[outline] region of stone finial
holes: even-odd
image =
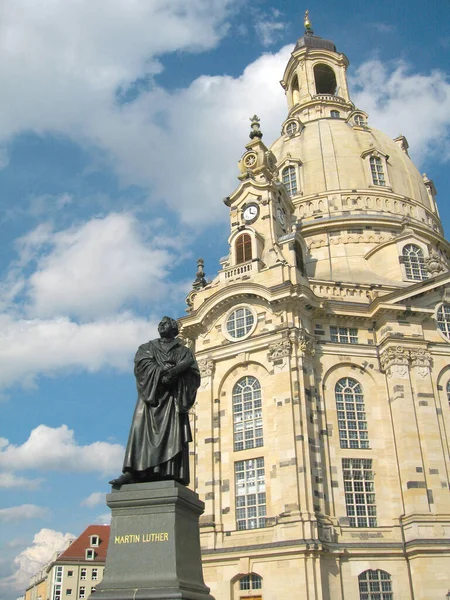
[[[264,136],[260,129],[260,118],[255,114],[254,116],[250,118],[251,124],[251,130],[249,135],[250,139],[254,139],[255,137],[260,139]]]
[[[204,259],[200,258],[197,261],[197,268],[196,277],[192,285],[193,289],[195,290],[199,290],[205,287],[207,284],[205,277],[204,268]]]
[[[309,19],[309,10],[306,10],[305,14],[304,21],[305,34],[310,34],[312,35],[314,33],[312,27],[312,25]]]

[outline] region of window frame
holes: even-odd
[[[366,163],[367,174],[369,183],[368,184],[368,188],[383,189],[392,190],[389,174],[388,163],[389,156],[386,154],[375,148],[371,148],[361,153],[361,157]],[[380,160],[383,169],[384,181],[384,185],[379,185],[374,183],[372,170],[371,165],[371,158],[376,158]]]
[[[240,305],[232,307],[226,314],[223,321],[222,332],[225,338],[233,342],[238,342],[246,339],[252,335],[256,328],[257,324],[257,316],[255,310],[250,306],[246,304]],[[243,309],[248,310],[251,314],[253,318],[252,324],[245,334],[239,337],[233,336],[229,331],[228,326],[228,322],[233,313],[237,312]]]
[[[242,231],[236,238],[234,242],[235,262],[236,265],[240,265],[249,262],[253,259],[253,242],[251,234],[247,231]]]
[[[333,119],[340,119],[340,111],[333,109],[334,110],[330,110],[330,118]]]
[[[281,170],[281,180],[286,190],[289,197],[292,198],[300,193],[299,179],[299,175],[297,167],[295,164],[288,164],[283,166]],[[285,176],[285,172],[289,172],[289,176]]]
[[[80,580],[84,580],[83,581],[87,579],[87,569],[88,568],[84,567],[80,569]]]
[[[343,377],[338,380],[335,385],[335,397],[339,436],[340,447],[344,449],[370,449],[368,430],[368,425],[363,392],[361,384],[356,380],[350,377]],[[345,391],[350,389],[352,393]]]
[[[265,461],[263,456],[253,458],[240,460],[234,463],[234,483],[236,530],[240,531],[264,528],[267,524],[266,507],[267,509],[266,486]],[[254,471],[254,478],[250,475]],[[241,489],[244,493],[239,493]]]
[[[425,264],[425,253],[423,248],[417,244],[412,242],[407,243],[402,245],[400,260],[403,270],[404,279],[408,281],[412,281],[416,282],[421,281],[425,281],[429,279]],[[417,249],[417,262],[415,265],[411,260],[411,253],[405,253],[407,248],[413,248]],[[414,269],[415,267],[419,276],[414,278]]]
[[[358,328],[348,327],[334,326],[330,326],[330,340],[332,343],[353,344],[358,344]]]
[[[392,581],[392,577],[390,573],[381,569],[367,569],[358,575],[359,597],[360,600],[393,600]],[[383,590],[383,582],[389,583],[389,589]],[[366,589],[363,589],[361,584],[366,585]],[[366,576],[365,581],[361,578],[365,575]],[[388,577],[384,577],[382,574],[386,575]],[[376,587],[379,589],[370,589]]]
[[[370,458],[347,458],[342,458],[342,474],[344,486],[344,497],[348,522],[350,527],[355,528],[374,528],[378,527],[377,520],[377,511],[374,476],[373,460]],[[350,477],[346,477],[346,473],[350,472]]]
[[[232,392],[233,418],[233,444],[234,452],[240,452],[246,450],[263,447],[264,443],[263,430],[262,401],[262,392],[261,385],[258,379],[250,374],[242,377],[234,384]],[[250,393],[251,399],[245,396]],[[246,388],[251,388],[250,392],[246,391]],[[241,386],[241,390],[237,391],[238,386]],[[251,384],[248,380],[252,380]]]
[[[437,330],[441,336],[446,342],[450,342],[450,318],[444,320],[440,319],[439,314],[442,309],[445,315],[446,314],[450,313],[450,303],[445,301],[437,304],[435,308],[435,312],[434,317],[437,329]],[[440,322],[445,326],[446,331],[441,327]],[[447,385],[447,393],[448,391],[448,386],[450,383],[450,379]]]
[[[243,576],[238,580],[239,586],[239,591],[249,592],[255,590],[262,590],[262,577],[254,573],[250,573]]]

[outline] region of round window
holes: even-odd
[[[255,321],[254,313],[249,308],[244,307],[233,310],[228,317],[226,323],[226,331],[231,338],[237,339],[245,337],[252,329]]]
[[[287,125],[286,130],[287,135],[292,136],[296,133],[297,129],[297,125],[295,122],[291,122]]]
[[[445,337],[450,340],[450,304],[446,303],[441,303],[443,304],[438,305],[436,312],[436,319],[437,325],[440,330]]]

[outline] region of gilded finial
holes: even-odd
[[[264,136],[260,129],[260,118],[255,114],[254,116],[250,118],[251,124],[251,130],[249,135],[250,139],[254,139],[256,137],[260,139]]]
[[[305,34],[314,34],[311,23],[309,19],[309,10],[306,10],[305,14],[304,21]]]

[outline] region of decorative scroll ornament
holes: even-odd
[[[425,266],[427,271],[431,276],[435,276],[447,270],[446,266],[438,252],[432,251],[429,256],[425,260]]]
[[[198,363],[201,378],[209,377],[213,375],[214,369],[214,361],[211,359],[204,358],[199,360]]]
[[[315,354],[315,341],[303,335],[301,335],[299,339],[298,346],[300,352],[304,354],[309,354],[312,356],[316,355]]]
[[[290,356],[291,352],[291,345],[290,341],[285,339],[270,345],[268,355],[268,360],[271,362]]]

